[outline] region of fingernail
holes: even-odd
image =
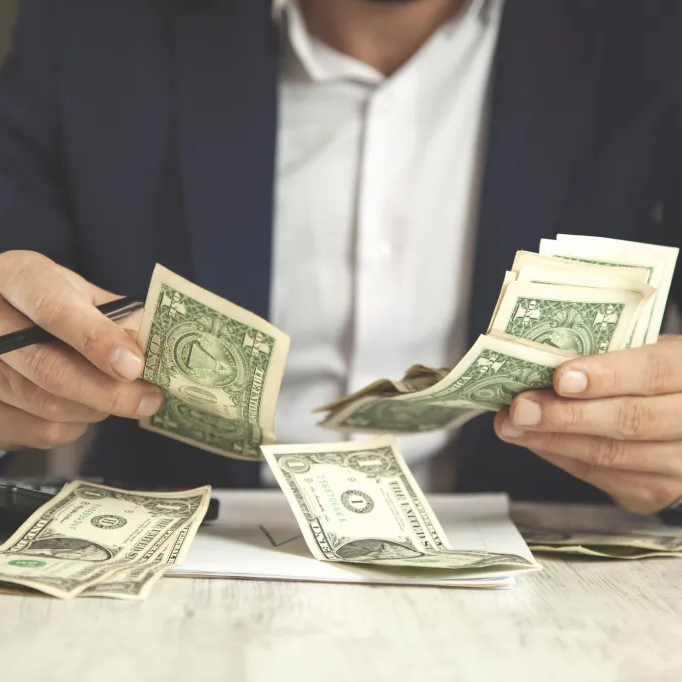
[[[559,392],[562,394],[578,394],[583,392],[586,390],[588,382],[587,376],[584,372],[576,370],[566,370],[561,374],[558,386]]]
[[[142,372],[144,364],[142,357],[127,348],[119,347],[112,351],[110,357],[110,361],[113,368],[119,375],[125,379],[132,381],[138,378]]]
[[[159,409],[163,401],[163,395],[160,390],[159,391],[151,392],[143,396],[138,406],[137,415],[141,417],[149,417],[155,414]]]
[[[505,418],[500,428],[502,435],[506,438],[518,438],[524,435],[525,431],[514,426],[509,418]]]
[[[513,413],[513,421],[515,426],[525,427],[528,426],[534,426],[540,423],[542,414],[540,405],[532,400],[525,398],[521,398],[516,404]]]

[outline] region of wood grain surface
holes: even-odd
[[[678,682],[682,677],[682,562],[678,558],[627,562],[540,558],[546,570],[520,579],[512,591],[486,591],[432,588],[402,588],[228,580],[196,580],[165,578],[145,603],[84,599],[65,602],[43,597],[0,596],[0,680],[167,682],[272,682],[289,679],[298,682],[359,682],[402,680],[418,682],[519,681]]]

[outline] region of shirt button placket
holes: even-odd
[[[360,177],[356,229],[356,260],[355,311],[353,349],[348,389],[353,392],[389,371],[390,358],[385,357],[386,341],[391,336],[385,320],[396,319],[390,305],[395,298],[391,291],[396,276],[390,227],[387,223],[390,179],[390,170],[393,166],[392,146],[397,140],[387,91],[379,89],[369,101],[365,117],[364,142],[360,157]]]

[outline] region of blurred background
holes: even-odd
[[[9,49],[11,31],[16,12],[17,0],[0,0],[0,59],[3,59]]]

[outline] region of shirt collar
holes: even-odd
[[[307,29],[302,11],[296,0],[275,0],[280,13],[279,20],[286,28],[289,43],[294,53],[308,75],[314,81],[319,83],[347,79],[373,86],[380,84],[384,78],[382,74],[371,66],[335,50],[309,33]]]
[[[371,86],[377,86],[385,80],[384,75],[372,67],[337,51],[318,40],[308,33],[302,11],[297,0],[273,0],[273,17],[276,22],[285,27],[290,45],[304,69],[315,82],[324,82],[342,79],[349,79]],[[479,21],[486,25],[499,11],[504,0],[469,0],[458,15],[454,17],[441,28],[446,34],[455,35],[458,27],[462,21]]]
[[[501,0],[471,0],[464,8],[462,14],[467,13],[478,17],[484,21],[488,21],[492,13],[498,11],[501,4]],[[272,0],[272,5],[273,17],[278,21],[280,21],[283,13],[287,8],[295,2],[295,0]]]

